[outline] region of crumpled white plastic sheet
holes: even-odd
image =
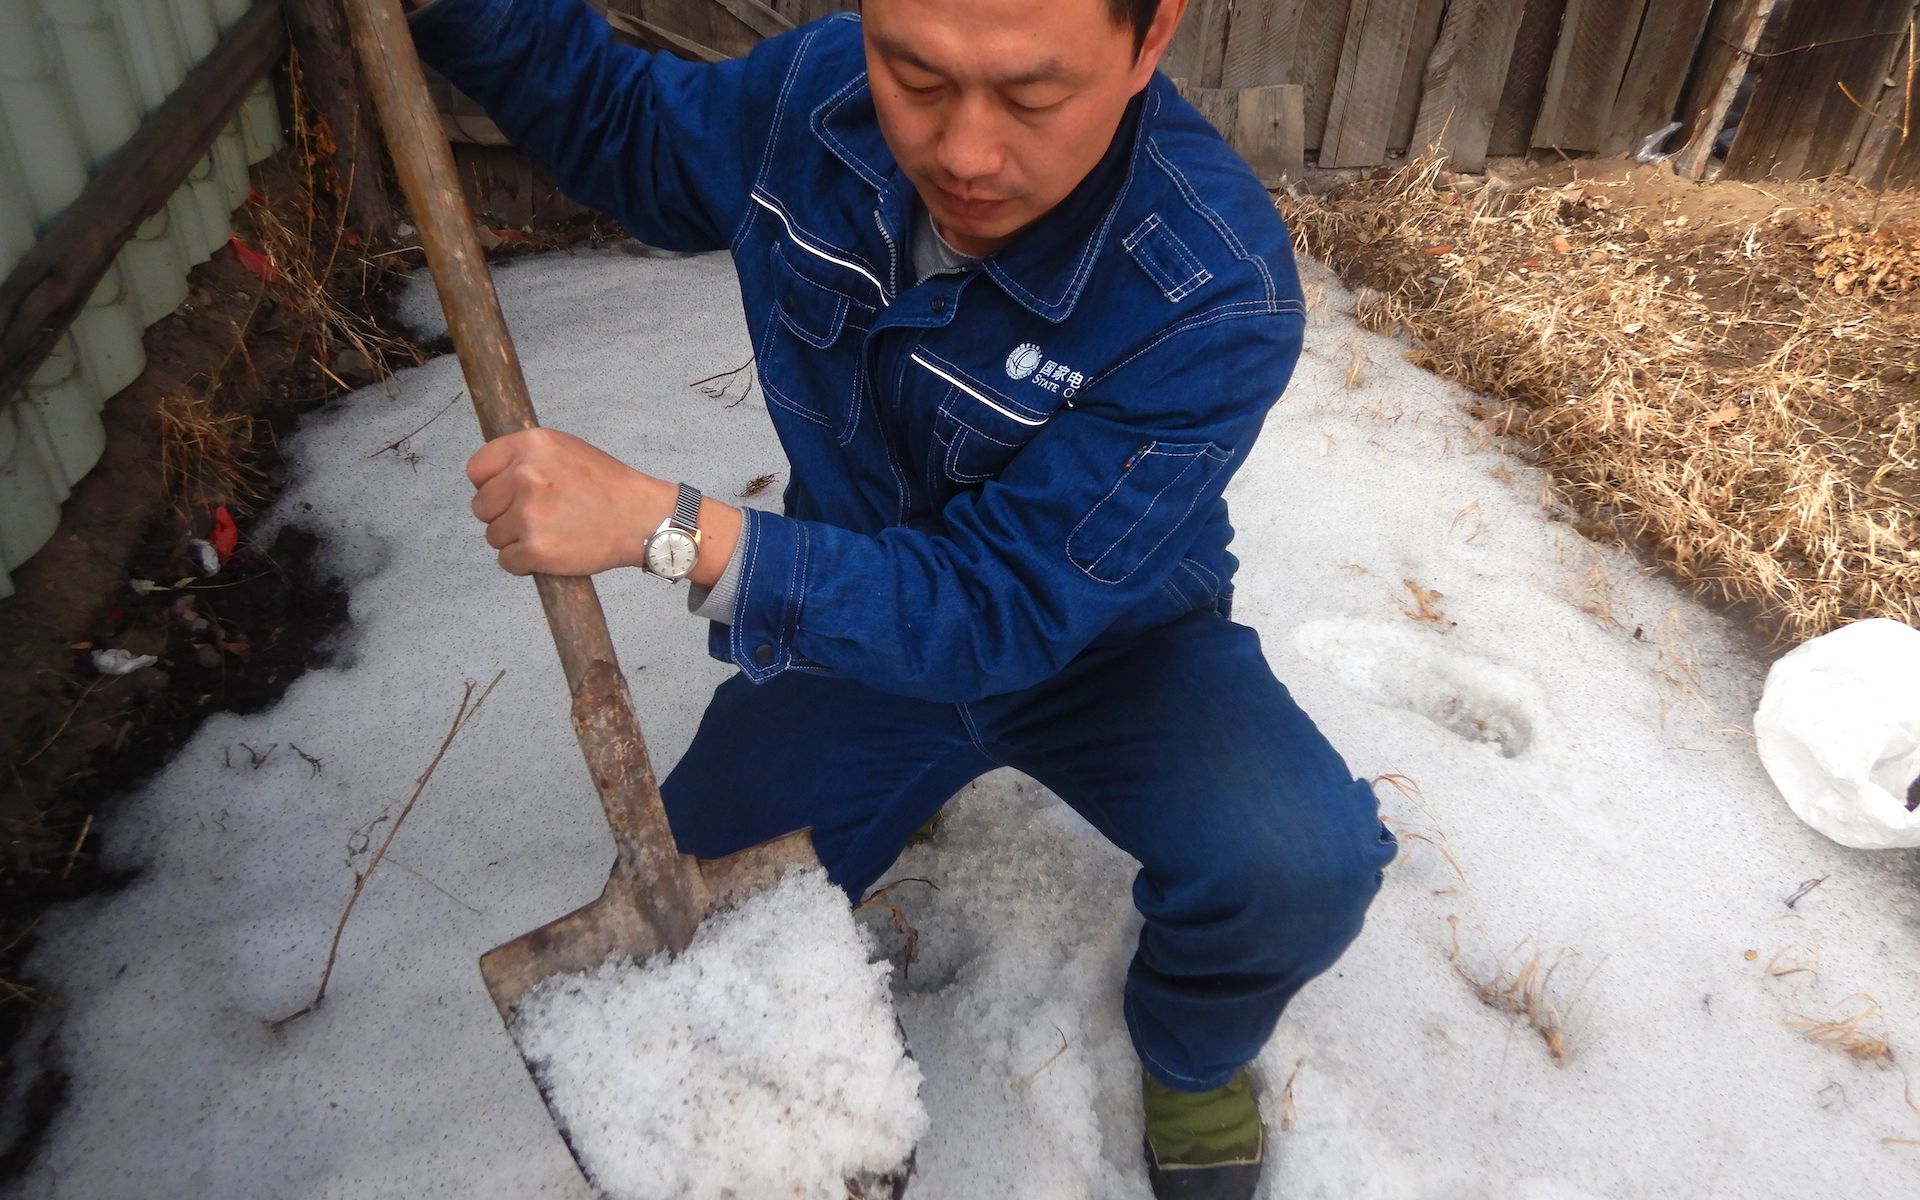
[[[155,664],[158,660],[154,655],[136,655],[126,649],[107,649],[93,651],[91,659],[95,669],[103,675],[124,676]]]
[[[1760,758],[1790,808],[1813,828],[1845,846],[1870,849],[1920,846],[1920,812],[1909,806],[1920,793],[1920,630],[1891,619],[1869,619],[1838,629],[1795,648],[1773,664],[1754,720]]]

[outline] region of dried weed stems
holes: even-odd
[[[1354,314],[1369,329],[1411,332],[1416,363],[1497,399],[1477,413],[1530,448],[1577,507],[1622,534],[1641,538],[1676,575],[1725,601],[1756,604],[1776,637],[1798,641],[1871,614],[1920,623],[1920,536],[1914,510],[1920,442],[1920,221],[1911,202],[1882,202],[1839,182],[1801,189],[1766,218],[1730,204],[1726,220],[1664,215],[1680,207],[1631,203],[1648,190],[1639,179],[1519,188],[1448,176],[1441,160],[1423,156],[1387,178],[1348,184],[1326,198],[1296,196],[1280,200],[1302,252],[1324,258],[1364,288]],[[1684,197],[1697,214],[1703,195]]]

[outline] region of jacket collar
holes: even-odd
[[[1052,323],[1062,322],[1071,314],[1085,288],[1134,175],[1151,124],[1161,105],[1162,80],[1157,76],[1131,101],[1104,156],[1068,196],[1006,247],[985,260],[984,271],[1020,304]],[[812,111],[810,127],[835,156],[882,194],[882,208],[899,215],[901,227],[911,209],[912,188],[895,161],[879,129],[864,70]]]

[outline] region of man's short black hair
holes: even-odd
[[[1111,16],[1115,23],[1130,26],[1137,55],[1159,7],[1160,0],[1108,0]]]

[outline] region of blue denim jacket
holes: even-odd
[[[1023,689],[1050,676],[1090,645],[1117,643],[1195,610],[1226,608],[1234,566],[1223,490],[1294,370],[1305,314],[1286,229],[1254,175],[1161,74],[1153,77],[1105,159],[1065,201],[977,269],[914,283],[907,244],[915,197],[876,125],[857,17],[836,16],[768,40],[743,59],[703,66],[622,46],[581,0],[439,0],[412,19],[422,55],[485,108],[511,140],[547,165],[569,197],[617,218],[644,241],[667,249],[731,251],[762,385],[791,469],[782,515],[747,511],[733,623],[712,626],[712,650],[759,682],[788,669],[828,670],[896,694],[957,702]]]

